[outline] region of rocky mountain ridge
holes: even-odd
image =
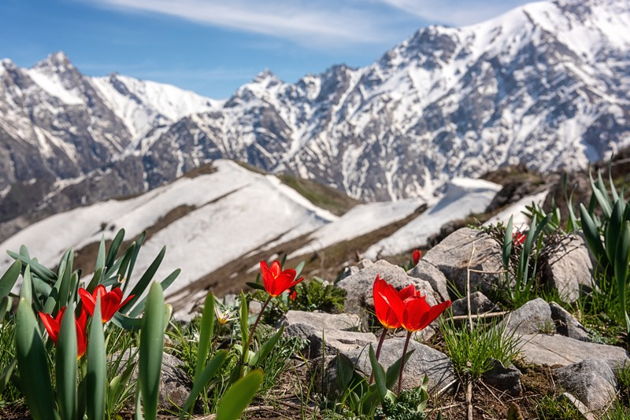
[[[331,186],[371,202],[413,197],[427,198],[440,193],[446,181],[457,176],[475,177],[507,164],[521,163],[538,170],[582,167],[630,144],[630,53],[630,4],[621,0],[558,0],[528,4],[482,24],[459,28],[432,26],[423,28],[368,67],[353,69],[340,64],[319,75],[307,75],[295,83],[284,83],[267,70],[237,90],[227,101],[216,101],[167,86],[116,75],[97,79],[82,75],[62,53],[54,54],[31,69],[22,69],[5,59],[0,66],[0,171],[2,238],[49,214],[115,197],[146,192],[214,159],[229,158],[244,161],[270,172],[290,172]]]

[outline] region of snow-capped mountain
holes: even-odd
[[[418,197],[427,199],[455,176],[475,177],[503,165],[521,162],[540,170],[581,167],[630,143],[630,6],[628,0],[558,0],[528,4],[484,23],[460,28],[433,26],[423,28],[368,67],[354,69],[341,65],[287,84],[266,70],[225,101],[215,101],[169,87],[115,75],[101,79],[82,76],[62,54],[55,54],[31,69],[20,69],[5,59],[0,68],[0,188],[4,188],[0,216],[4,222],[22,214],[23,221],[0,227],[2,236],[48,213],[121,195],[141,193],[168,182],[203,163],[220,158],[242,160],[268,171],[288,171],[335,187],[355,197],[370,201]],[[36,216],[25,216],[19,199],[28,193],[39,204]],[[40,187],[29,180],[58,180]]]

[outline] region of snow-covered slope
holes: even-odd
[[[157,276],[164,277],[180,266],[184,271],[169,291],[174,292],[224,264],[279,238],[291,236],[294,230],[299,229],[309,232],[338,218],[315,206],[277,181],[275,177],[254,173],[230,161],[215,161],[216,172],[191,178],[181,178],[170,184],[134,198],[125,200],[113,200],[55,215],[30,226],[0,245],[1,250],[17,250],[23,243],[44,264],[54,266],[66,248],[78,250],[91,243],[98,242],[101,237],[111,239],[118,229],[125,228],[128,237],[132,237],[153,226],[162,218],[178,208],[183,209],[182,216],[176,218],[153,234],[146,242],[138,259],[137,268],[144,271],[163,246],[167,246],[167,254]],[[5,256],[0,265],[5,266],[10,262]]]
[[[382,202],[370,203],[356,206],[337,220],[318,229],[309,236],[309,243],[292,253],[288,258],[292,258],[320,250],[336,243],[355,238],[373,231],[409,216],[423,204],[423,200],[415,199],[407,199],[394,202]]]
[[[431,236],[439,233],[441,227],[448,222],[465,218],[472,213],[480,213],[484,211],[501,187],[496,184],[487,181],[462,178],[457,178],[448,184],[444,197],[433,206],[428,209],[422,214],[390,236],[373,245],[365,252],[364,257],[370,259],[375,259],[382,256],[389,256],[403,253],[414,248],[424,247]]]

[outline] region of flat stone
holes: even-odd
[[[338,282],[336,285],[346,291],[345,312],[359,314],[364,322],[368,319],[370,313],[373,313],[373,284],[376,277],[378,275],[396,288],[399,289],[413,284],[419,291],[425,295],[429,304],[434,305],[438,302],[439,296],[433,290],[429,282],[406,274],[405,270],[384,260],[380,260],[373,263],[366,260],[361,262],[362,269]]]
[[[551,315],[556,325],[556,329],[558,333],[563,335],[583,341],[591,341],[589,333],[584,326],[567,311],[555,302],[551,302],[549,305],[551,310]]]
[[[434,291],[438,293],[441,301],[450,300],[450,298],[447,285],[448,281],[444,274],[433,265],[423,259],[421,259],[416,266],[407,272],[409,276],[418,278],[429,283]]]
[[[560,335],[554,335],[534,334],[536,335],[522,335],[520,352],[526,363],[542,366],[565,366],[588,359],[597,359],[607,361],[611,363],[626,363],[629,359],[628,354],[623,348],[609,345],[586,342]]]
[[[539,297],[526,303],[511,313],[500,323],[506,327],[506,331],[513,332],[520,335],[527,334],[534,334],[540,332],[555,332],[555,324],[552,318],[549,304],[544,300]]]
[[[331,329],[344,330],[357,330],[362,322],[357,314],[342,313],[338,314],[333,314],[321,312],[312,312],[290,310],[285,315],[282,321],[282,325],[289,326],[296,324],[302,324],[307,325],[319,330]]]
[[[429,380],[429,390],[433,392],[438,391],[445,387],[449,386],[456,381],[452,363],[447,355],[430,347],[412,340],[409,344],[408,351],[415,350],[405,365],[402,384],[404,389],[414,388],[421,385],[425,374]],[[392,338],[384,341],[379,360],[386,370],[401,357],[405,339],[401,338]],[[368,376],[372,373],[369,358],[369,347],[364,347],[347,355],[364,374]]]
[[[468,267],[475,270],[470,272],[471,291],[479,290],[486,294],[503,285],[504,278],[500,273],[503,269],[501,257],[502,251],[498,243],[486,233],[469,228],[461,228],[448,236],[441,242],[424,254],[422,261],[434,266],[443,273],[446,278],[455,283],[460,292],[465,293],[466,289]],[[472,255],[473,246],[475,251]]]
[[[606,408],[616,398],[616,388],[617,384],[613,370],[607,361],[601,360],[586,359],[581,362],[569,365],[555,370],[554,374],[557,382],[566,390],[576,397],[592,411],[597,411]]]
[[[580,287],[591,288],[593,279],[593,266],[585,240],[579,235],[572,234],[566,236],[558,243],[557,247],[548,254],[546,261],[544,273],[547,280],[558,292],[561,299],[566,302],[574,302],[579,298],[580,292]]]
[[[308,340],[307,358],[316,358],[325,355],[334,355],[339,353],[348,354],[369,344],[375,344],[377,340],[374,334],[352,331],[347,331],[335,329],[313,327],[308,324],[296,324],[288,325],[285,329],[285,334],[289,336],[299,337]]]
[[[479,314],[498,310],[497,306],[481,292],[472,292],[470,298],[471,310],[471,314]],[[466,297],[455,300],[452,305],[453,314],[457,316],[460,315],[467,315],[468,311],[468,301]]]

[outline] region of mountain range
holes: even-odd
[[[117,197],[141,194],[168,183],[199,166],[220,158],[243,161],[269,172],[287,172],[325,184],[366,202],[418,198],[427,201],[444,192],[446,183],[455,176],[476,177],[503,166],[520,163],[537,170],[576,169],[603,158],[630,144],[630,4],[626,0],[560,0],[527,4],[489,21],[461,28],[434,26],[424,27],[367,67],[334,66],[319,75],[308,75],[293,83],[285,83],[266,70],[225,100],[211,99],[170,86],[115,74],[105,77],[84,76],[63,53],[54,53],[31,68],[20,68],[8,59],[0,61],[0,239],[5,239],[20,229],[51,214]]]

